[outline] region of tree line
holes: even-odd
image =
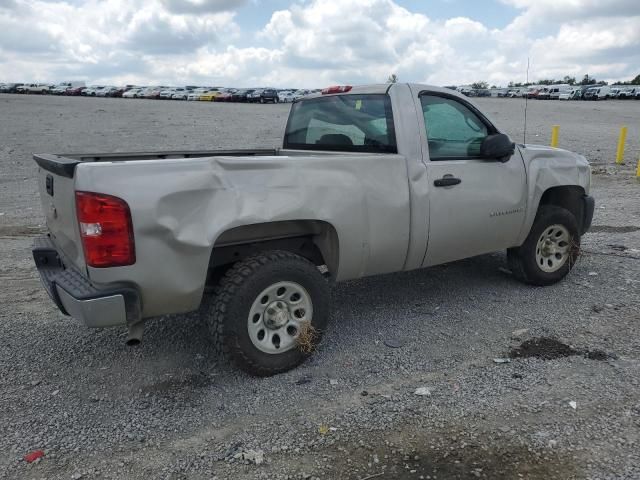
[[[598,81],[595,77],[591,77],[587,74],[585,74],[581,81],[577,81],[575,77],[569,76],[564,76],[563,80],[548,79],[544,79],[534,82],[527,82],[523,83],[519,82],[509,82],[508,87],[510,88],[525,87],[533,85],[551,85],[558,84],[581,85],[579,86],[602,84],[607,85],[608,83],[604,81]],[[499,88],[495,85],[489,86],[488,82],[482,81],[471,83],[471,88],[478,90],[493,88]],[[615,85],[640,85],[640,74],[629,81],[624,81],[614,82]],[[386,83],[395,83],[398,81],[398,77],[395,73],[389,76]]]
[[[508,87],[524,87],[532,85],[551,85],[558,84],[581,85],[579,86],[602,84],[607,85],[608,83],[604,81],[598,81],[597,79],[586,74],[580,81],[577,81],[575,77],[567,76],[560,80],[552,79],[544,79],[534,82],[525,83],[515,82],[509,82]],[[614,82],[615,85],[640,85],[640,75],[638,75],[630,81],[624,81]]]

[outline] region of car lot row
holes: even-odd
[[[600,84],[594,85],[579,85],[557,84],[548,86],[537,85],[510,89],[503,93],[497,95],[512,98],[524,98],[544,100],[599,100],[618,99],[623,100],[633,99],[640,100],[640,86],[628,85],[612,86]]]
[[[140,86],[128,85],[124,87],[110,86],[85,86],[84,82],[64,82],[56,85],[29,83],[0,83],[0,93],[39,94],[96,97],[110,97],[202,101],[231,102],[258,103],[286,103],[314,92],[314,90],[300,89],[249,88],[205,87],[191,86],[177,87],[155,86]]]

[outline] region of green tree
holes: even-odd
[[[387,82],[387,83],[391,83],[393,84],[397,83],[398,79],[398,76],[394,73],[393,73],[388,77]]]
[[[588,74],[585,74],[582,80],[579,84],[582,85],[593,85],[597,83],[596,79],[594,77],[590,78]]]
[[[618,82],[618,84],[623,85],[640,85],[640,75],[637,75],[636,77],[629,81],[624,81]]]
[[[490,86],[489,85],[487,82],[483,81],[480,81],[478,82],[472,83],[471,87],[474,89],[486,89]]]
[[[570,85],[574,85],[576,82],[576,81],[575,77],[567,76],[566,75],[563,79],[563,82]]]

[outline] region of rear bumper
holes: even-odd
[[[583,201],[583,217],[581,227],[581,236],[588,231],[591,225],[593,217],[595,206],[595,199],[588,195],[584,195],[582,199]]]
[[[140,320],[141,314],[139,293],[133,288],[125,286],[114,286],[106,288],[97,288],[87,278],[74,268],[65,264],[50,237],[40,237],[35,239],[34,246],[32,250],[35,263],[41,278],[42,283],[51,298],[63,314],[71,316],[81,321],[88,327],[97,328],[136,323]]]

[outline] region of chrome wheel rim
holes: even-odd
[[[557,224],[547,227],[540,236],[536,246],[536,261],[538,266],[543,272],[552,273],[557,271],[562,268],[569,258],[571,247],[571,236],[567,228],[562,225]]]
[[[264,289],[256,298],[251,307],[247,321],[248,332],[253,345],[261,351],[270,354],[278,354],[283,353],[295,347],[300,333],[305,323],[311,322],[313,313],[313,306],[310,295],[304,287],[294,282],[278,282]]]

